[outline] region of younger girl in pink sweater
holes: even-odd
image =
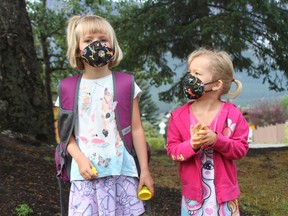
[[[172,160],[179,162],[179,174],[181,179],[182,189],[182,197],[181,216],[196,215],[240,215],[237,199],[240,193],[237,177],[237,171],[234,161],[243,158],[246,154],[248,150],[248,144],[247,140],[249,131],[249,127],[244,117],[234,104],[222,101],[220,97],[228,93],[229,98],[234,98],[238,96],[242,88],[241,82],[233,78],[233,65],[229,56],[226,52],[209,50],[201,48],[191,53],[188,59],[188,71],[184,83],[184,93],[191,101],[173,111],[169,122],[167,135],[168,139],[167,147],[167,151]],[[232,83],[236,83],[236,89],[233,93],[229,92]]]

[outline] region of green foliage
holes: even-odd
[[[136,80],[137,84],[138,84],[142,91],[142,93],[139,104],[142,118],[142,120],[147,121],[153,124],[154,123],[156,122],[157,118],[157,114],[158,108],[154,101],[153,103],[152,97],[150,93],[150,85],[144,80]]]
[[[284,96],[280,101],[280,106],[282,107],[285,117],[287,117],[288,119],[288,95]]]
[[[28,206],[30,205],[24,204],[19,204],[16,208],[16,210],[17,216],[28,216],[33,213],[33,210]]]
[[[286,122],[285,125],[285,135],[286,143],[288,143],[288,122]]]
[[[169,67],[167,54],[171,54],[173,58],[177,58],[185,62],[189,54],[198,47],[203,46],[224,50],[232,55],[236,71],[244,71],[255,78],[264,77],[263,82],[269,83],[271,89],[278,91],[284,90],[287,86],[281,75],[282,71],[287,78],[288,68],[286,61],[288,50],[288,26],[286,21],[288,17],[287,2],[265,0],[260,2],[251,0],[245,1],[234,0],[228,1],[221,0],[185,1],[168,0],[170,1],[146,1],[142,3],[131,4],[130,1],[125,1],[119,7],[120,16],[113,20],[119,39],[124,46],[125,56],[124,68],[137,71],[137,75],[147,79],[152,79],[151,84],[157,86],[168,83],[172,83],[175,69]],[[179,87],[179,83],[175,84],[172,89],[162,93],[160,98],[168,102],[183,95]]]
[[[254,124],[257,127],[262,126],[273,125],[281,123],[285,123],[288,119],[288,117],[284,114],[285,112],[281,106],[279,101],[261,101],[255,104],[254,105],[254,106],[247,110],[246,110],[248,114],[249,122]]]
[[[46,1],[40,1],[27,2],[27,8],[33,29],[33,33],[35,44],[35,48],[37,52],[37,56],[43,67],[42,77],[46,85],[51,85],[52,93],[56,94],[57,90],[58,80],[63,78],[71,74],[75,73],[69,66],[66,57],[67,46],[66,43],[66,23],[70,16],[80,14],[80,11],[84,12],[88,10],[86,10],[81,8],[79,1],[65,1],[65,2],[58,0],[54,1],[54,8],[49,8],[45,5]],[[47,83],[47,80],[51,80],[52,78],[52,83]],[[48,73],[44,73],[45,70]]]
[[[184,74],[176,74],[180,79],[174,80],[175,72],[179,66],[183,66],[188,56],[192,51],[201,46],[211,47],[224,50],[231,54],[236,71],[244,71],[256,78],[264,77],[263,82],[269,83],[271,89],[279,91],[284,89],[287,84],[283,84],[284,80],[281,75],[282,71],[287,78],[288,70],[286,59],[288,52],[288,26],[286,21],[288,17],[287,2],[265,0],[260,3],[252,0],[244,1],[234,0],[228,1],[220,0],[162,1],[110,1],[106,0],[98,1],[67,1],[55,0],[52,9],[43,4],[47,1],[33,1],[26,4],[32,24],[38,57],[46,68],[50,68],[50,72],[42,77],[51,76],[52,82],[51,87],[53,92],[56,96],[58,80],[76,72],[69,68],[65,55],[66,51],[66,22],[71,15],[88,14],[96,14],[104,17],[111,23],[114,28],[121,47],[124,52],[124,59],[115,70],[119,70],[132,72],[138,80],[146,81],[143,90],[145,90],[140,107],[146,120],[155,123],[155,114],[157,107],[151,101],[150,95],[144,94],[149,91],[149,85],[160,86],[164,84],[171,84],[171,88],[160,94],[160,100],[176,103],[183,100],[181,84],[181,79]],[[181,65],[171,65],[169,61],[174,58],[181,61]],[[48,46],[48,55],[44,55],[43,45]]]
[[[166,144],[165,141],[166,140],[162,137],[146,137],[146,141],[150,144],[152,150],[157,150],[164,149]]]
[[[149,122],[144,120],[143,123],[143,125],[146,137],[151,137],[155,138],[156,137],[160,137],[160,135],[156,127]]]
[[[145,133],[146,139],[146,140],[150,145],[152,150],[157,150],[165,148],[165,138],[161,135],[159,134],[159,130],[153,125],[149,122],[147,121],[143,121],[143,125]]]

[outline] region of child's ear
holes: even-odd
[[[216,80],[218,81],[214,82],[212,89],[213,90],[217,90],[221,89],[223,85],[223,81],[221,80]]]

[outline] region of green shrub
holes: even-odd
[[[285,124],[285,143],[288,143],[288,120]]]
[[[160,135],[158,130],[157,130],[156,126],[154,126],[150,123],[147,121],[143,121],[143,125],[146,137],[161,137],[161,135]]]
[[[33,213],[33,210],[28,206],[30,205],[25,204],[21,204],[17,206],[16,209],[17,216],[27,216],[32,213]]]
[[[166,144],[165,143],[165,139],[162,137],[146,137],[146,141],[150,144],[151,149],[155,149],[153,150],[160,149],[164,149]]]

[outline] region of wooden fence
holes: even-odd
[[[278,124],[276,125],[272,125],[264,127],[257,127],[257,129],[253,130],[253,143],[283,143],[286,141],[285,134],[285,124]]]

